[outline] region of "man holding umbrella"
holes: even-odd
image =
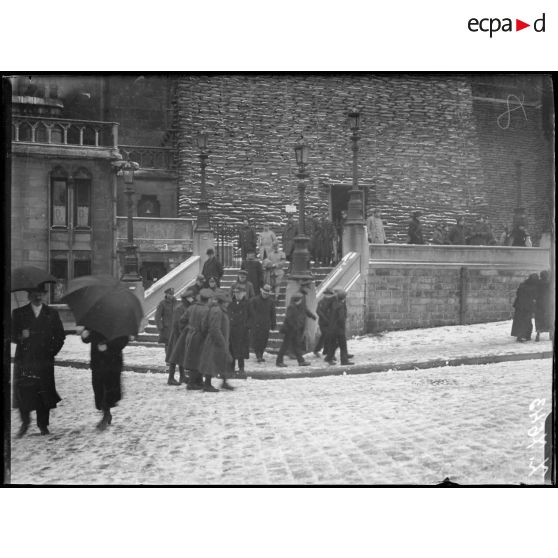
[[[44,303],[44,297],[46,293],[45,282],[55,282],[54,278],[48,279],[49,275],[44,272],[47,277],[46,281],[38,284],[34,287],[21,288],[14,280],[14,275],[12,275],[12,290],[28,290],[29,304],[12,310],[11,339],[16,346],[13,381],[13,407],[19,409],[22,423],[17,436],[21,437],[27,432],[30,422],[30,411],[36,410],[37,425],[42,435],[50,434],[48,429],[50,409],[55,408],[61,399],[56,390],[54,372],[54,358],[64,344],[65,334],[58,312]]]

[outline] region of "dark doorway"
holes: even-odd
[[[144,289],[148,288],[154,283],[158,280],[162,278],[167,273],[167,269],[164,263],[160,262],[143,262],[140,271],[141,277],[142,275]]]

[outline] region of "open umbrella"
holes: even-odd
[[[137,335],[144,314],[142,306],[139,300],[130,290],[123,286],[115,279],[109,276],[85,276],[70,282],[68,292],[61,298],[72,310],[77,324],[98,332],[109,341],[118,337],[124,336]]]
[[[10,290],[11,292],[23,290],[28,290],[37,288],[43,283],[56,283],[56,278],[46,271],[40,268],[33,266],[24,266],[13,269],[11,273],[11,281]]]

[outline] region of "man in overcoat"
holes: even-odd
[[[255,258],[255,252],[248,250],[247,259],[241,263],[241,270],[245,270],[247,273],[247,279],[253,286],[255,295],[259,295],[260,290],[264,283],[264,274],[262,264],[260,261]],[[251,298],[248,294],[247,294],[248,298]]]
[[[42,435],[50,434],[48,429],[50,409],[55,408],[61,399],[56,390],[54,371],[54,358],[62,348],[65,338],[63,326],[58,313],[43,302],[46,291],[43,283],[36,289],[28,291],[29,304],[13,310],[11,325],[11,341],[16,344],[13,373],[13,407],[19,409],[22,424],[18,432],[18,437],[22,437],[27,431],[30,424],[30,412],[35,409],[37,424]]]
[[[416,211],[411,214],[411,219],[409,223],[408,230],[408,244],[425,244],[423,235],[422,226],[419,219],[421,217],[421,213],[418,211]]]
[[[229,339],[230,347],[230,352],[233,359],[232,366],[234,372],[235,361],[238,361],[238,371],[243,375],[245,371],[244,367],[245,359],[249,359],[249,307],[248,302],[245,297],[246,295],[246,290],[239,286],[234,286],[232,300],[229,305],[227,311],[230,322],[230,335]]]
[[[255,251],[257,246],[257,235],[254,229],[249,224],[248,219],[244,219],[241,226],[239,230],[239,239],[238,246],[241,250],[241,259],[245,260],[249,249]]]
[[[265,284],[259,295],[249,300],[249,313],[251,341],[258,363],[265,362],[263,355],[266,349],[269,338],[269,331],[276,328],[276,309],[275,302],[272,296],[272,290],[270,285]]]
[[[167,384],[176,386],[186,382],[185,370],[183,364],[187,321],[181,321],[181,319],[195,299],[194,288],[190,287],[181,294],[181,302],[174,311],[173,316],[170,336],[166,353],[166,359],[169,364]],[[176,364],[179,368],[179,381],[175,381],[175,376]]]
[[[215,278],[218,287],[220,286],[220,282],[224,272],[224,269],[222,264],[216,256],[213,248],[208,248],[206,252],[208,258],[205,262],[202,269],[202,274],[205,278],[207,287],[208,282],[211,277]]]
[[[370,243],[375,244],[384,244],[386,240],[383,223],[381,217],[381,213],[379,209],[375,209],[372,215],[367,219],[368,237]]]
[[[335,363],[335,353],[338,346],[340,350],[340,361],[342,365],[350,365],[355,364],[349,360],[353,356],[348,354],[346,336],[346,322],[347,318],[346,293],[343,289],[336,289],[336,295],[332,303],[327,337],[328,351],[324,360],[331,365]]]
[[[316,312],[318,316],[318,323],[320,330],[320,335],[318,340],[314,349],[314,353],[316,357],[319,357],[320,351],[323,349],[324,354],[327,354],[329,346],[328,339],[328,332],[330,324],[332,305],[336,294],[329,288],[323,292],[323,297],[318,303]]]
[[[92,375],[92,383],[94,394],[95,408],[103,412],[102,420],[97,424],[97,430],[105,430],[112,422],[112,416],[110,409],[116,406],[122,397],[121,382],[121,375],[123,364],[122,352],[130,339],[126,336],[119,337],[109,341],[100,333],[93,330],[83,329],[81,336],[83,343],[91,343],[90,364]]]
[[[458,217],[454,226],[450,229],[448,237],[450,244],[455,245],[465,245],[467,240],[467,233],[465,228],[464,219],[463,217]]]
[[[523,342],[531,339],[532,331],[533,327],[532,320],[535,310],[536,300],[539,278],[535,272],[519,285],[516,295],[516,298],[513,305],[515,310],[512,325],[511,336],[514,336],[518,342]]]
[[[295,292],[291,297],[289,304],[287,308],[284,322],[279,331],[284,335],[284,337],[276,359],[276,366],[283,367],[287,366],[284,362],[284,357],[289,350],[293,352],[300,366],[308,366],[310,363],[304,360],[301,348],[301,340],[303,337],[306,318],[306,310],[303,303],[303,295],[299,292]]]
[[[207,392],[216,392],[220,390],[212,386],[212,376],[221,375],[222,379],[221,389],[225,389],[230,390],[235,389],[226,381],[231,371],[232,359],[229,348],[230,324],[227,309],[231,299],[224,291],[220,290],[215,294],[214,303],[209,309],[207,335],[202,350],[199,365],[200,372],[204,377],[204,385],[203,390]]]
[[[184,354],[182,364],[185,370],[188,370],[188,377],[187,390],[199,390],[203,389],[203,377],[200,371],[200,358],[202,349],[207,335],[208,325],[208,315],[210,310],[209,301],[214,293],[208,289],[202,289],[199,294],[199,300],[195,301],[188,309],[181,320],[186,333],[184,345]]]
[[[290,262],[292,258],[292,253],[294,249],[294,239],[298,233],[298,228],[296,224],[293,219],[292,214],[288,214],[286,222],[283,229],[282,238],[282,242],[283,250],[286,256],[286,259]]]
[[[173,316],[174,311],[178,303],[174,297],[174,290],[171,286],[164,291],[164,299],[160,301],[157,307],[155,315],[155,321],[159,334],[158,342],[165,344],[165,351],[168,352],[168,344],[171,331]]]

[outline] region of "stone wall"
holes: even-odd
[[[209,132],[208,189],[214,221],[238,222],[246,214],[259,225],[267,219],[277,231],[284,219],[284,205],[297,203],[297,181],[293,148],[302,132],[310,147],[309,178],[307,185],[307,213],[328,211],[331,186],[352,184],[350,133],[345,115],[353,106],[361,110],[361,138],[359,144],[359,174],[361,186],[368,191],[368,207],[379,207],[383,212],[388,242],[405,242],[409,211],[422,210],[425,236],[429,238],[436,223],[464,214],[472,220],[482,213],[494,221],[496,233],[510,222],[516,200],[511,182],[510,160],[525,160],[525,199],[534,206],[528,215],[538,222],[541,207],[548,204],[552,165],[549,138],[542,133],[541,106],[533,104],[528,113],[528,129],[515,133],[500,134],[494,127],[494,110],[474,99],[473,76],[448,74],[382,75],[361,74],[201,75],[179,76],[176,89],[177,142],[181,217],[195,214],[199,195],[200,169],[195,137],[201,128]],[[532,98],[538,97],[538,76],[515,85],[514,91],[526,90]],[[538,225],[533,224],[535,237],[538,233]]]

